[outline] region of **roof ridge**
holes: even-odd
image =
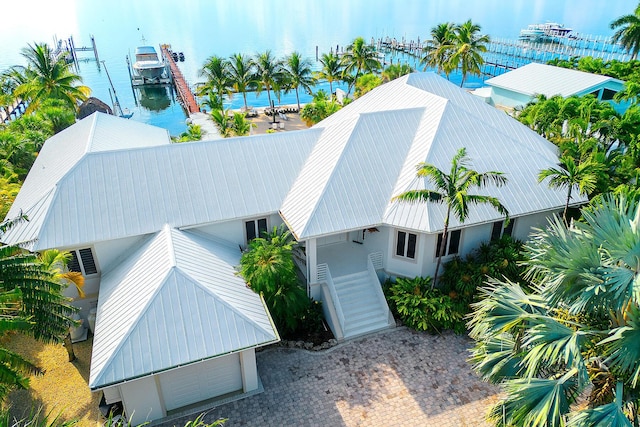
[[[86,154],[92,152],[93,142],[95,131],[97,127],[97,123],[100,112],[95,112],[89,117],[92,117],[92,121],[86,143],[85,144],[84,153]],[[82,155],[81,158],[83,157]]]

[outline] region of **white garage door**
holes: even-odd
[[[158,375],[167,411],[185,406],[228,393],[242,389],[242,381],[239,354],[233,354],[208,361],[172,370]]]

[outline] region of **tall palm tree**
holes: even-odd
[[[80,272],[68,271],[67,266],[72,257],[70,252],[65,252],[54,249],[43,251],[39,256],[39,261],[47,271],[51,273],[53,279],[60,282],[65,286],[73,285],[78,293],[80,298],[84,298],[84,277]],[[68,329],[64,339],[64,345],[67,351],[70,363],[76,359],[69,330]]]
[[[581,162],[576,162],[572,156],[566,155],[560,158],[559,168],[552,167],[539,172],[538,181],[541,182],[549,177],[549,187],[554,188],[567,188],[567,194],[566,202],[563,213],[563,219],[567,224],[567,213],[573,190],[577,190],[579,194],[586,195],[593,191],[596,187],[598,179],[598,173],[601,171],[602,165],[598,163],[588,160]]]
[[[263,87],[266,88],[269,105],[271,105],[271,95],[270,97],[271,89],[281,80],[284,73],[282,62],[274,57],[270,49],[258,54],[254,57],[253,62],[259,82],[257,89],[258,95]]]
[[[329,83],[330,87],[330,93],[334,94],[332,84],[335,81],[340,81],[342,73],[342,66],[339,58],[337,54],[331,52],[322,54],[320,61],[322,68],[316,74],[316,79],[324,79]]]
[[[474,187],[480,189],[489,184],[493,184],[499,187],[507,183],[507,179],[502,172],[491,171],[480,173],[469,168],[470,159],[466,155],[466,148],[460,148],[452,159],[450,173],[446,173],[431,164],[421,163],[417,166],[417,178],[425,178],[433,184],[436,189],[411,190],[395,196],[393,200],[409,203],[437,203],[446,205],[446,212],[442,237],[442,242],[440,246],[432,288],[436,283],[442,258],[445,253],[450,217],[452,212],[460,222],[464,223],[469,214],[469,205],[489,204],[508,219],[508,211],[496,197],[470,194],[467,192]]]
[[[79,103],[87,99],[91,91],[88,87],[79,85],[82,81],[80,76],[71,72],[70,65],[65,62],[64,58],[53,59],[52,53],[48,45],[35,43],[23,49],[21,54],[27,61],[27,66],[24,72],[26,81],[16,89],[15,94],[29,101],[27,112],[35,111],[44,101],[52,98],[64,101],[68,106],[76,111]]]
[[[231,84],[229,78],[229,63],[223,58],[214,55],[208,58],[203,66],[199,71],[199,76],[206,78],[206,83],[199,88],[198,95],[208,95],[210,102],[209,107],[216,106],[222,109],[223,95],[230,95],[230,88]]]
[[[420,63],[424,65],[425,70],[429,67],[434,68],[440,73],[444,73],[449,80],[449,75],[452,70],[450,59],[454,47],[455,33],[455,24],[448,22],[434,26],[431,30],[431,39],[427,40],[425,45]]]
[[[361,37],[357,37],[348,47],[342,58],[343,70],[343,76],[348,75],[353,75],[353,80],[350,80],[347,93],[349,95],[361,73],[373,73],[377,72],[382,68],[376,52],[374,48],[366,44],[365,40]]]
[[[253,64],[249,57],[239,53],[230,56],[228,68],[229,74],[229,81],[233,90],[237,93],[242,93],[243,97],[245,110],[248,109],[246,94],[247,91],[255,89],[258,84],[258,80],[255,74]]]
[[[302,58],[300,53],[293,51],[285,60],[285,68],[290,86],[295,89],[297,102],[298,111],[300,111],[299,88],[301,87],[308,92],[311,93],[311,88],[315,81],[313,77],[311,62],[308,58]]]
[[[545,230],[537,231],[526,247],[528,278],[532,283],[528,292],[517,283],[491,279],[473,306],[470,335],[476,342],[471,358],[475,369],[486,381],[500,385],[504,391],[503,398],[492,409],[492,416],[499,426],[639,426],[640,390],[640,296],[636,290],[640,259],[637,253],[640,242],[640,214],[638,201],[607,196],[583,211],[583,220],[568,226],[556,218]]]
[[[480,68],[484,64],[484,60],[481,54],[487,50],[486,44],[490,43],[490,39],[488,35],[479,35],[481,27],[469,20],[455,27],[455,34],[454,47],[451,52],[450,63],[452,69],[460,68],[462,74],[462,78],[460,86],[462,87],[467,76],[470,73],[474,75],[480,75],[481,71]]]
[[[611,22],[610,27],[612,29],[618,28],[613,37],[613,42],[620,42],[632,55],[631,59],[635,61],[640,51],[640,3],[638,5],[632,14],[622,16]]]

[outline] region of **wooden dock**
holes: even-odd
[[[171,77],[174,83],[178,97],[184,109],[190,114],[201,111],[193,93],[189,87],[183,75],[172,57],[170,48],[171,46],[167,44],[162,44],[160,47],[162,56],[169,65],[169,70],[171,74]]]

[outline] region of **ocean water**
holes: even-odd
[[[278,58],[296,51],[311,59],[315,67],[316,47],[320,53],[348,45],[355,37],[362,36],[367,40],[385,37],[412,40],[428,38],[429,29],[440,22],[451,21],[458,23],[471,19],[482,26],[482,32],[494,37],[517,38],[520,30],[530,24],[550,21],[562,23],[580,34],[612,35],[608,24],[620,15],[631,13],[637,4],[629,0],[341,0],[268,0],[219,1],[215,0],[184,0],[180,1],[153,0],[24,0],[20,2],[3,2],[0,29],[0,71],[23,61],[19,51],[29,43],[42,42],[53,44],[55,40],[73,37],[76,46],[90,46],[90,34],[95,37],[100,60],[106,63],[121,105],[134,112],[133,119],[167,128],[174,136],[185,129],[184,114],[169,88],[132,90],[125,57],[132,54],[143,38],[151,45],[172,44],[173,50],[185,53],[185,61],[178,64],[191,86],[202,80],[197,73],[209,56],[216,55],[226,57],[237,52],[252,55],[270,48]],[[103,67],[98,67],[91,52],[80,52],[78,71],[95,96],[110,104],[109,83]],[[256,97],[254,93],[247,98],[252,106],[267,105],[266,94]],[[238,109],[243,103],[241,95],[235,95],[229,105]],[[295,92],[282,97],[282,104],[295,104]],[[301,102],[307,102],[311,97],[301,92]]]

